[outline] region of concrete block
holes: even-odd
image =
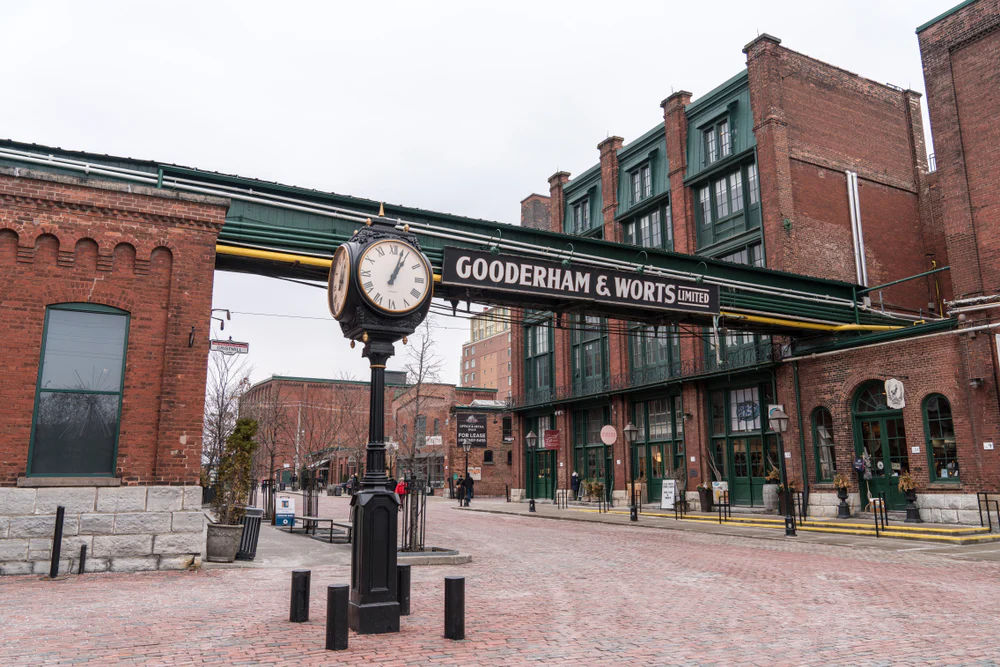
[[[98,557],[108,557],[115,560],[127,557],[142,556],[149,556],[152,552],[153,535],[129,535],[93,536],[93,556]]]
[[[9,517],[4,516],[0,516],[0,539],[5,539],[8,537],[9,525]]]
[[[44,561],[49,562],[52,556],[51,552],[48,550],[34,550],[36,551],[29,550],[27,557],[29,561]]]
[[[33,563],[24,561],[12,561],[8,562],[0,562],[0,575],[18,575],[31,574],[33,570]]]
[[[193,555],[175,556],[161,556],[159,562],[159,570],[182,570],[190,568],[199,568],[201,565],[201,557]]]
[[[28,547],[30,551],[48,550],[52,543],[52,538],[32,538],[28,540]]]
[[[940,515],[939,522],[942,523],[958,523],[958,510],[943,509],[939,511]]]
[[[84,535],[102,534],[109,535],[114,532],[114,526],[115,514],[80,514],[79,534]]]
[[[110,562],[110,571],[117,572],[149,571],[157,569],[158,559],[152,555],[147,557],[125,558],[113,558]]]
[[[114,534],[168,533],[171,529],[171,514],[167,512],[141,512],[139,513],[121,513],[115,515]]]
[[[978,526],[980,523],[980,516],[978,510],[973,509],[971,510],[964,509],[957,511],[958,517],[958,523],[966,525],[974,525]]]
[[[916,506],[921,509],[925,508],[930,509],[941,509],[946,507],[946,503],[944,497],[938,494],[918,494],[917,499]]]
[[[204,547],[205,539],[201,532],[196,533],[171,533],[156,535],[153,542],[153,554],[200,554]]]
[[[187,486],[183,488],[183,509],[188,510],[201,510],[202,506],[202,487],[198,486]]]
[[[33,574],[49,574],[51,566],[50,562],[47,558],[44,560],[33,562]],[[61,575],[68,574],[73,571],[72,566],[73,564],[70,559],[60,559],[59,568],[59,574]]]
[[[109,559],[103,558],[91,558],[88,553],[88,557],[85,566],[85,572],[104,572],[108,571],[110,564]]]
[[[54,535],[55,515],[32,515],[11,517],[8,535],[13,538],[50,537]],[[79,522],[78,518],[66,516],[64,520],[63,535],[78,535]]]
[[[205,515],[200,511],[184,511],[172,513],[171,531],[176,532],[195,532],[202,533],[205,523]]]
[[[95,511],[97,487],[82,487],[78,488],[66,487],[55,487],[53,488],[40,488],[36,490],[35,514],[55,514],[59,505],[65,506],[66,515]]]
[[[146,510],[146,503],[147,487],[110,487],[108,488],[99,488],[97,495],[97,512],[119,513],[124,512],[141,512]]]
[[[959,501],[958,510],[976,510],[978,515],[978,507],[977,496],[970,494],[957,494]]]
[[[183,507],[184,487],[158,486],[147,487],[146,506],[146,511],[180,511]]]
[[[61,547],[62,555],[73,558],[74,560],[79,558],[80,550],[82,546],[87,545],[88,555],[93,552],[92,536],[71,536],[63,538]]]
[[[0,561],[21,561],[26,559],[30,541],[26,539],[9,539],[0,541]]]
[[[0,487],[0,514],[7,515],[23,515],[34,514],[37,489],[28,488]]]

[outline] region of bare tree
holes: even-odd
[[[241,416],[246,416],[257,421],[258,426],[257,437],[258,447],[255,454],[254,473],[256,478],[275,479],[275,464],[283,446],[294,433],[295,424],[289,414],[281,383],[272,382],[252,392],[241,404]]]
[[[369,392],[363,385],[355,384],[353,376],[343,372],[337,380],[341,380],[334,385],[332,403],[335,409],[336,436],[335,441],[341,450],[347,452],[349,458],[354,459],[359,477],[363,475],[363,469],[366,458],[366,449],[368,442],[369,412]]]
[[[205,483],[210,483],[218,469],[221,455],[227,439],[234,429],[238,418],[240,397],[249,386],[252,368],[248,365],[246,356],[240,355],[227,355],[217,352],[212,352],[209,359],[209,369],[205,397],[202,463]]]
[[[407,353],[407,358],[404,368],[407,374],[407,381],[410,386],[410,399],[406,404],[403,411],[405,416],[397,422],[397,427],[408,424],[413,436],[399,437],[400,447],[399,460],[405,461],[410,470],[416,470],[417,455],[425,443],[426,437],[426,411],[429,395],[426,385],[439,382],[443,359],[436,352],[436,345],[433,339],[429,318],[422,325]]]

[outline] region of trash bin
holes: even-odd
[[[251,561],[255,558],[262,519],[264,512],[263,508],[247,507],[242,521],[243,529],[240,544],[236,557],[237,560],[242,560]]]
[[[336,496],[342,496],[342,491],[341,487],[338,485],[333,487],[333,495]]]
[[[293,498],[287,497],[279,497],[277,500],[275,514],[275,525],[280,526],[287,526],[290,528],[294,527],[295,513],[295,502]]]

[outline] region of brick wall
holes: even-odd
[[[228,201],[145,188],[20,170],[17,178],[6,168],[0,170],[0,284],[6,286],[0,295],[0,340],[4,340],[5,380],[0,390],[0,485],[14,485],[26,470],[46,306],[72,301],[113,306],[131,313],[116,471],[123,484],[198,484],[216,237],[223,223]],[[193,327],[194,345],[187,345]]]
[[[521,201],[521,217],[520,222],[521,226],[534,229],[545,230],[549,229],[551,217],[550,202],[550,197],[533,193]]]

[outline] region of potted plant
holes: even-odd
[[[788,481],[788,494],[786,494],[784,486],[779,484],[777,487],[777,491],[779,504],[779,513],[786,516],[791,513],[791,510],[794,510],[794,504],[791,508],[786,508],[786,500],[793,502],[792,495],[798,491],[798,485],[797,481],[793,479]]]
[[[707,481],[697,485],[697,490],[699,497],[700,504],[702,512],[711,512],[713,508],[713,495],[711,482]]]
[[[765,478],[765,483],[762,488],[763,503],[766,510],[777,510],[779,506],[778,499],[778,488],[780,480],[780,473],[777,467],[770,465],[770,469]]]
[[[252,471],[252,457],[257,445],[254,439],[257,432],[257,421],[241,417],[237,422],[233,432],[227,439],[219,462],[217,486],[217,494],[212,504],[216,520],[207,526],[206,559],[211,562],[233,562],[239,547],[243,528],[241,521],[253,482]]]
[[[906,517],[905,522],[910,523],[921,523],[923,522],[919,514],[919,509],[915,506],[916,496],[916,482],[912,475],[909,471],[905,471],[899,476],[898,483],[898,490],[903,493],[906,501]]]
[[[641,476],[634,480],[635,487],[634,491],[636,495],[636,503],[640,505],[646,504],[648,502],[647,493],[647,479],[645,475]],[[629,490],[630,498],[633,490],[629,484]]]
[[[837,496],[839,500],[837,519],[847,519],[851,517],[850,508],[847,502],[848,490],[850,483],[849,477],[840,471],[834,476],[833,483],[837,490]]]

